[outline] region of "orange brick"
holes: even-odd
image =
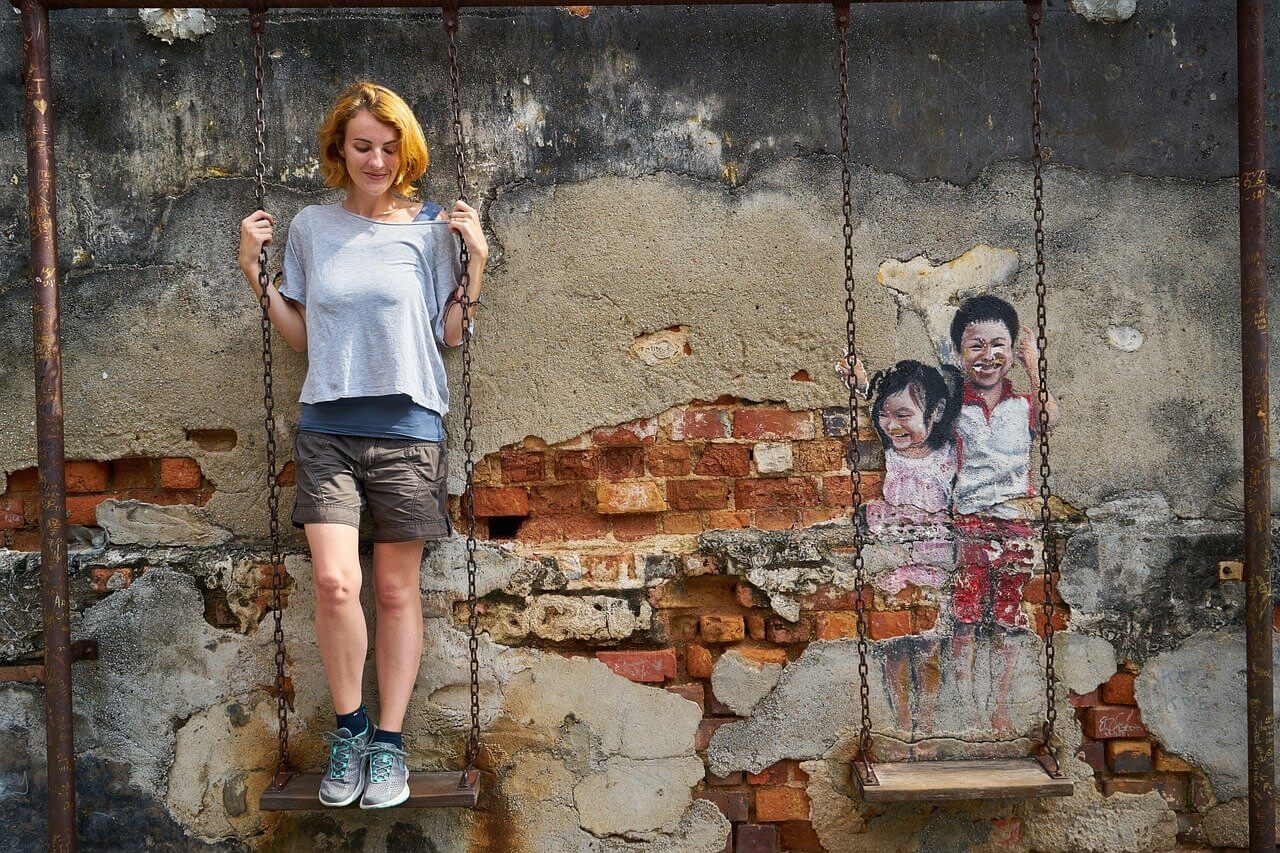
[[[1135,675],[1124,672],[1116,672],[1101,688],[1101,698],[1104,703],[1115,705],[1137,705],[1134,689]]]
[[[128,587],[133,579],[133,569],[128,567],[92,567],[90,571],[91,586],[96,593],[106,593],[114,590]]]
[[[672,439],[678,441],[683,441],[691,439],[713,439],[729,437],[730,413],[724,409],[708,408],[680,410],[674,413],[672,424]]]
[[[1154,754],[1153,766],[1156,771],[1174,773],[1187,773],[1193,771],[1194,767],[1190,763],[1179,757],[1167,752],[1162,748],[1157,747]]]
[[[296,467],[294,461],[289,461],[281,468],[276,477],[276,482],[278,486],[285,486],[292,487],[296,486]]]
[[[668,480],[666,484],[667,499],[672,508],[684,510],[722,509],[728,506],[729,481],[721,479],[700,479]]]
[[[39,531],[20,531],[12,534],[10,546],[13,550],[25,552],[37,552],[41,551],[41,535]]]
[[[546,479],[546,453],[539,450],[512,450],[500,452],[499,457],[503,483],[524,483],[539,482]]]
[[[814,430],[811,413],[804,411],[795,412],[783,409],[757,408],[740,409],[733,415],[733,437],[751,440],[792,439],[814,439]]]
[[[529,512],[529,497],[526,489],[519,486],[506,486],[504,487],[479,487],[474,489],[474,509],[476,517],[514,517],[527,516]]]
[[[653,481],[630,481],[617,483],[597,483],[597,511],[603,514],[625,514],[661,512],[668,507],[659,484]]]
[[[745,528],[751,525],[750,511],[716,510],[710,513],[708,529],[724,530]]]
[[[787,821],[804,821],[809,819],[809,802],[807,794],[803,788],[783,787],[761,788],[756,793],[756,820],[763,823],[771,823]]]
[[[844,470],[845,466],[845,442],[839,439],[829,438],[822,438],[811,441],[797,442],[794,446],[796,471],[819,473]]]
[[[662,515],[663,532],[670,535],[696,535],[707,529],[703,515],[698,512],[667,512]]]
[[[554,475],[557,480],[594,480],[598,475],[594,455],[591,450],[563,450],[555,452],[553,459]]]
[[[679,477],[688,475],[692,469],[692,455],[691,448],[684,444],[668,444],[653,446],[647,449],[645,455],[647,467],[650,474],[657,477]]]
[[[789,759],[784,759],[773,764],[758,773],[747,773],[746,781],[751,785],[762,786],[776,786],[808,781],[808,775],[801,769],[797,760]]]
[[[872,639],[878,640],[907,635],[912,633],[912,614],[910,610],[899,610],[895,611],[871,611],[869,622],[869,634]]]
[[[0,498],[0,529],[20,529],[26,526],[26,517],[25,502],[23,498],[17,495]],[[38,523],[38,518],[31,520],[33,524]]]
[[[834,507],[815,507],[801,509],[801,524],[806,527],[838,519],[846,519],[849,514],[846,509]]]
[[[774,509],[759,509],[754,511],[754,527],[761,530],[771,531],[788,530],[796,528],[800,523],[800,514],[798,510],[772,508]]]
[[[598,479],[614,482],[644,477],[644,450],[639,447],[620,446],[599,448],[594,454]]]
[[[750,472],[751,450],[750,445],[725,443],[713,443],[705,446],[694,469],[694,473],[702,476],[719,477],[739,477],[748,476]]]
[[[1109,768],[1116,773],[1149,773],[1153,770],[1152,745],[1150,741],[1141,739],[1116,739],[1106,741],[1105,752]]]
[[[817,614],[817,634],[820,639],[830,640],[857,636],[856,611],[824,611]]]
[[[676,675],[676,656],[674,648],[655,651],[603,651],[595,653],[597,658],[616,673],[632,681],[642,683],[659,683]]]
[[[202,478],[200,469],[198,464],[194,459],[186,457],[168,457],[160,459],[160,486],[164,489],[194,489],[199,488]]]
[[[822,477],[822,505],[843,507],[852,506],[852,489],[849,477],[842,475]],[[883,472],[864,472],[861,476],[861,490],[864,503],[869,501],[882,499]]]
[[[657,516],[650,514],[639,514],[635,515],[614,515],[610,520],[611,525],[614,536],[620,541],[628,542],[637,541],[655,535],[657,531]]]
[[[756,608],[769,606],[769,599],[767,595],[753,586],[746,579],[737,583],[734,588],[735,598],[738,604],[745,608]]]
[[[794,853],[823,853],[826,849],[822,844],[811,822],[805,821],[789,821],[781,824],[780,843],[782,849]]]
[[[98,461],[85,461],[69,461],[65,463],[65,475],[66,489],[68,493],[86,493],[101,492],[107,489],[108,475],[108,467],[106,463]]]
[[[938,608],[923,606],[912,609],[912,623],[913,633],[922,633],[933,629],[937,622],[939,614]]]
[[[33,467],[13,471],[7,475],[7,493],[22,492],[34,492],[38,490],[38,469]]]
[[[592,484],[575,482],[562,484],[541,483],[529,486],[529,507],[531,515],[555,515],[588,511],[594,513],[597,507],[596,490]]]
[[[705,641],[714,643],[733,642],[745,639],[745,623],[743,617],[738,615],[707,614],[700,617],[700,629],[702,637]]]
[[[603,446],[638,446],[655,443],[658,423],[656,418],[646,418],[633,421],[611,428],[601,428],[592,431],[591,438],[596,445]]]
[[[1149,733],[1141,721],[1139,711],[1136,707],[1122,706],[1095,705],[1086,709],[1084,713],[1084,733],[1095,740],[1114,739],[1135,739],[1148,737]]]
[[[774,478],[768,479],[738,481],[735,487],[735,502],[738,509],[788,508],[817,505],[818,499],[816,483],[809,478]]]
[[[787,661],[786,651],[780,647],[760,645],[752,643],[743,643],[733,647],[733,650],[750,660],[763,664],[780,664],[785,665]]]
[[[629,579],[634,567],[634,561],[632,556],[628,554],[589,554],[581,556],[581,562],[585,576],[589,580],[596,583],[612,583]]]
[[[69,495],[66,500],[67,516],[67,523],[86,526],[97,526],[96,507],[104,500],[115,496],[113,495],[100,493],[88,495]]]
[[[693,678],[710,678],[714,664],[714,658],[710,650],[704,646],[697,644],[691,644],[685,647],[685,665],[687,674]]]

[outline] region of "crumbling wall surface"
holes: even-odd
[[[1064,414],[1053,436],[1055,523],[1063,538],[1061,583],[1046,589],[1032,505],[998,521],[902,512],[885,500],[886,457],[865,406],[858,417],[868,590],[854,594],[847,394],[832,368],[846,347],[834,43],[829,8],[468,10],[460,32],[470,186],[493,250],[474,339],[482,794],[476,810],[260,812],[276,749],[271,583],[283,586],[293,765],[320,768],[332,709],[316,650],[309,553],[286,517],[284,573],[273,577],[265,537],[270,473],[287,517],[296,485],[289,447],[307,360],[275,338],[277,470],[265,466],[258,309],[233,263],[239,221],[253,206],[250,46],[243,13],[55,11],[53,56],[73,637],[98,640],[99,659],[74,664],[79,830],[84,849],[559,851],[1153,851],[1243,847],[1245,835],[1242,552],[1233,28],[1215,2],[1050,2],[1043,31],[1050,383]],[[859,351],[871,370],[948,355],[950,318],[965,297],[995,292],[1033,322],[1035,288],[1025,20],[1020,4],[858,4],[850,37],[853,236]],[[423,191],[442,204],[454,197],[444,37],[436,13],[275,12],[268,27],[268,206],[280,219],[274,259],[300,207],[338,199],[319,179],[314,130],[341,84],[368,76],[403,92],[424,124],[433,157]],[[22,128],[0,126],[0,203],[7,225],[0,255],[0,665],[38,663],[43,649]],[[1024,755],[1035,747],[1047,701],[1041,679],[1047,625],[1055,626],[1057,748],[1075,789],[1070,799],[870,806],[849,778],[858,732],[858,607],[869,632],[868,678],[875,751],[882,760]],[[464,540],[430,544],[421,569],[428,647],[405,728],[414,768],[457,768],[469,719]],[[46,837],[43,696],[38,684],[0,682],[0,849],[40,850]],[[463,484],[459,411],[449,414],[454,517]],[[0,21],[11,66],[20,68],[17,16]],[[958,616],[965,595],[987,608],[978,619]],[[22,90],[9,86],[0,96],[17,116]],[[462,364],[448,355],[455,396]]]

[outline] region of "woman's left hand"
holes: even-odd
[[[449,225],[450,229],[460,234],[468,250],[469,256],[473,258],[488,259],[489,249],[476,209],[467,204],[463,200],[458,200],[449,214]]]

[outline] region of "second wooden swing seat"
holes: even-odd
[[[872,803],[927,802],[1060,797],[1073,795],[1073,782],[1060,766],[1052,739],[1056,720],[1056,685],[1053,642],[1054,608],[1052,592],[1058,571],[1056,548],[1052,546],[1049,489],[1045,283],[1040,98],[1039,27],[1042,19],[1042,0],[1026,0],[1031,46],[1032,131],[1033,148],[1039,377],[1040,529],[1045,602],[1043,606],[1046,710],[1039,744],[1033,756],[961,760],[951,759],[877,763],[873,758],[868,683],[868,641],[863,552],[865,541],[858,515],[863,504],[858,450],[859,414],[852,385],[848,396],[850,477],[853,496],[851,516],[853,532],[861,714],[858,753],[852,763],[852,778],[864,801]],[[856,353],[856,298],[853,273],[852,180],[850,166],[847,71],[847,31],[851,20],[848,0],[836,0],[835,21],[838,32],[847,332],[847,352],[851,361]]]

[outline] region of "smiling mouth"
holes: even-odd
[[[365,172],[365,176],[373,180],[380,180],[384,178],[388,177],[389,173],[381,174],[374,174]]]

